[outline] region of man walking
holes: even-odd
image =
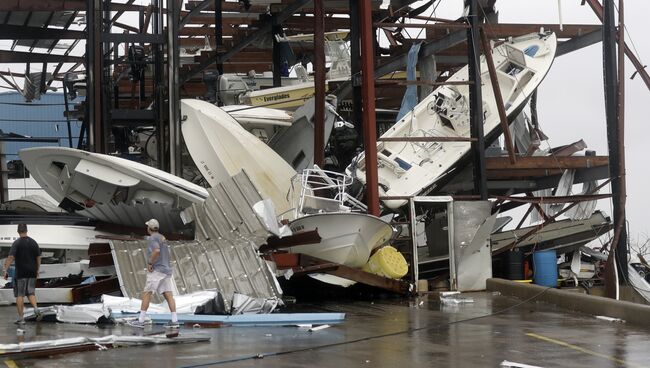
[[[156,292],[163,295],[167,302],[171,312],[172,320],[166,327],[171,328],[178,328],[179,326],[176,311],[175,301],[173,295],[172,272],[169,249],[164,236],[159,233],[159,222],[155,219],[151,219],[146,222],[149,242],[146,255],[148,260],[146,281],[143,293],[140,314],[138,320],[130,323],[133,327],[144,327],[146,312],[149,306],[152,293]]]
[[[14,276],[12,280],[14,293],[19,319],[15,322],[18,324],[24,324],[24,298],[26,295],[33,308],[38,321],[41,315],[38,309],[35,291],[36,281],[41,262],[41,251],[36,241],[27,235],[27,224],[19,224],[17,228],[19,238],[14,241],[10,249],[9,255],[5,261],[3,275],[6,280],[8,277],[8,270],[15,259],[15,269]]]

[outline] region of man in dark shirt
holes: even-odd
[[[9,255],[4,264],[4,278],[8,279],[8,267],[15,261],[15,273],[12,281],[19,319],[15,322],[18,324],[24,324],[23,312],[24,310],[24,297],[27,296],[30,303],[33,307],[38,320],[40,316],[35,295],[36,281],[41,262],[41,251],[36,241],[31,238],[27,235],[27,228],[26,224],[19,224],[18,227],[19,238],[13,242]]]

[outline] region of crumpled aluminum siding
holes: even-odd
[[[208,190],[210,195],[203,204],[195,204],[183,213],[187,222],[196,221],[196,240],[169,242],[170,252],[175,282],[180,294],[184,294],[207,289],[215,289],[221,292],[228,309],[235,292],[257,298],[280,298],[282,292],[271,270],[257,252],[257,248],[263,243],[270,234],[263,221],[252,208],[254,204],[262,200],[260,195],[244,171]],[[138,296],[144,288],[147,241],[119,241],[113,240],[111,247],[123,295],[129,297]]]
[[[222,293],[228,308],[235,292],[258,298],[280,298],[282,293],[269,267],[257,253],[256,246],[252,241],[243,238],[234,240],[226,239],[217,239],[201,241],[178,241],[168,242],[175,283],[180,295],[208,289],[215,289]],[[149,241],[122,241],[112,240],[111,247],[122,294],[127,297],[138,297],[143,290],[146,277],[146,248]]]
[[[141,224],[144,229],[145,222],[152,218],[158,219],[160,226],[161,232],[165,233],[170,232],[182,232],[186,227],[183,223],[180,216],[181,209],[168,204],[157,203],[147,200],[140,203],[126,204],[121,202],[116,204],[112,203],[102,204],[96,204],[95,206],[76,212],[77,214],[109,223],[131,226],[135,224]]]
[[[195,238],[199,240],[216,239],[244,239],[253,241],[258,246],[264,243],[270,234],[268,229],[263,220],[253,209],[254,205],[263,200],[260,194],[246,173],[243,171],[220,183],[215,187],[208,189],[209,196],[202,204],[194,204],[183,212],[182,216],[187,223],[196,221]]]

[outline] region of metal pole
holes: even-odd
[[[493,59],[492,50],[488,39],[483,28],[480,32],[483,48],[485,55],[486,63],[488,67],[491,84],[493,90],[504,136],[504,138],[510,161],[512,164],[516,163],[515,148],[510,133],[509,126],[502,95],[498,80],[497,74]]]
[[[650,76],[646,70],[639,60],[629,47],[623,42],[624,47],[624,51],[628,58],[634,66],[636,71],[641,77],[649,90],[650,88]],[[587,2],[600,20],[603,21],[603,15],[604,11],[598,0],[586,0]]]
[[[215,44],[216,52],[220,52],[220,49],[223,45],[223,19],[222,4],[222,0],[215,0]],[[223,63],[217,63],[217,68],[219,75],[223,75],[224,72],[223,67]]]
[[[368,213],[377,216],[379,215],[378,177],[377,166],[376,129],[375,103],[374,58],[373,46],[374,42],[374,35],[372,32],[372,16],[370,0],[360,0],[360,12],[362,63],[362,74],[363,118],[364,143],[365,151],[366,183],[366,198],[368,209]]]
[[[358,20],[360,19],[359,12],[359,0],[349,0],[350,14],[350,43],[351,65],[352,102],[352,117],[357,135],[357,145],[361,146],[363,142],[363,138],[364,134],[362,120],[362,92],[360,78],[361,80],[361,64],[360,41],[360,28]]]
[[[474,82],[469,87],[470,113],[470,125],[471,137],[476,139],[472,144],[473,167],[474,177],[474,194],[480,195],[481,200],[488,200],[487,185],[487,178],[485,164],[485,148],[483,124],[484,123],[483,114],[481,82],[479,39],[478,25],[479,21],[479,8],[477,0],[469,0],[469,7],[468,20],[470,27],[467,31],[468,53],[468,80]]]
[[[180,176],[182,172],[182,167],[180,147],[180,109],[179,72],[178,67],[180,57],[178,43],[178,35],[180,16],[179,6],[176,0],[167,0],[167,29],[168,41],[167,45],[168,73],[168,94],[169,128],[169,151],[170,163],[169,172],[175,175]]]
[[[280,33],[281,27],[278,23],[276,14],[272,14],[272,35],[273,39],[272,58],[273,87],[279,87],[282,85],[281,74],[281,53],[280,48],[281,46],[276,37]],[[314,32],[316,33],[316,29]]]
[[[627,275],[627,255],[625,223],[625,192],[621,175],[624,169],[621,165],[624,157],[620,155],[622,151],[618,111],[619,105],[619,88],[618,84],[615,13],[613,0],[605,0],[603,12],[603,61],[605,105],[609,156],[609,166],[611,182],[615,229],[614,236],[610,250],[610,260],[613,254],[618,269],[619,275],[626,279]],[[613,296],[613,290],[608,290],[608,295]]]
[[[154,48],[154,106],[156,123],[157,163],[157,167],[162,170],[166,170],[167,160],[165,153],[165,123],[164,91],[163,80],[164,76],[163,67],[164,60],[162,47],[162,43],[156,43],[151,46]],[[153,26],[152,33],[158,35],[162,35],[163,31],[163,21],[162,0],[154,0],[153,19]]]
[[[324,157],[325,136],[324,132],[325,126],[324,119],[325,121],[325,71],[324,30],[323,0],[313,0],[314,12],[314,68],[315,76],[314,80],[315,88],[314,139],[314,164],[323,167]]]
[[[67,128],[69,144],[69,148],[73,148],[72,139],[71,120],[70,122],[69,112],[70,114],[68,103],[68,93],[65,82],[64,84],[63,82],[64,108],[67,124]]]
[[[88,38],[86,44],[86,50],[88,78],[88,95],[86,101],[86,117],[88,132],[88,151],[101,152],[102,146],[101,95],[102,97],[101,80],[102,71],[101,64],[102,55],[101,52],[101,34],[102,30],[101,5],[101,0],[91,0],[88,2],[87,17]]]
[[[628,275],[627,264],[627,238],[625,222],[626,222],[626,180],[625,157],[624,123],[625,119],[625,66],[625,39],[624,35],[625,31],[624,16],[624,0],[619,0],[618,17],[619,15],[618,32],[618,69],[617,122],[618,133],[617,148],[619,157],[618,168],[618,179],[619,183],[618,198],[618,203],[620,226],[618,223],[613,242],[617,247],[616,255],[618,256],[619,273],[626,279]],[[618,238],[615,236],[618,232]]]

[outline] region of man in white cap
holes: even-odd
[[[146,281],[143,293],[140,314],[138,320],[131,322],[130,325],[137,327],[144,327],[145,323],[146,312],[149,306],[152,293],[156,292],[163,295],[167,302],[170,310],[172,318],[171,322],[166,325],[170,328],[179,328],[175,302],[173,295],[172,272],[169,249],[164,236],[159,233],[159,222],[155,219],[151,219],[146,222],[149,242],[146,255],[148,260]]]

